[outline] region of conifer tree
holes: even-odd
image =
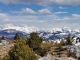
[[[5,40],[6,38],[5,39],[4,34],[1,38],[1,40]]]
[[[17,34],[16,32],[14,39],[14,40],[18,40],[19,38],[18,32]]]
[[[66,39],[66,44],[68,45],[72,45],[73,36],[72,38],[69,34],[68,37]]]
[[[3,60],[36,60],[35,52],[27,45],[26,46],[26,41],[24,40],[17,40],[17,44],[14,45],[14,47],[12,47],[7,56],[4,57]]]
[[[31,33],[29,38],[27,39],[28,41],[28,45],[32,48],[34,49],[32,50],[35,50],[39,48],[40,48],[42,42],[42,38],[40,37],[39,36],[37,33],[33,32],[34,33]]]
[[[24,40],[24,37],[23,36],[18,34],[17,32],[15,36],[14,39],[15,40]]]

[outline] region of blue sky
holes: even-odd
[[[75,28],[80,28],[80,0],[39,0],[41,1],[35,0],[30,1],[32,0],[6,0],[8,1],[4,0],[0,0],[0,22],[1,20],[0,25],[9,24],[11,24],[19,26],[23,25],[34,26],[41,28],[57,28],[55,27],[60,28],[66,27]]]

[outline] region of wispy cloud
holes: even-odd
[[[66,9],[68,8],[64,7],[59,6],[59,9]]]
[[[7,13],[0,13],[0,20],[1,20],[0,24],[11,23],[16,24],[20,25],[18,24],[23,24],[34,25],[38,27],[54,27],[52,26],[57,27],[63,27],[64,25],[64,27],[68,26],[75,28],[75,27],[78,28],[79,27],[79,23],[80,15],[78,14],[73,14],[70,16],[62,16],[62,17],[57,14],[61,14],[64,13],[64,14],[68,12],[57,12],[54,14],[53,12],[53,15],[50,11],[51,14],[40,15],[42,14],[38,15],[38,14],[42,12],[36,11],[35,10],[36,14],[35,15],[33,14],[28,14],[24,15],[26,14],[20,15],[21,14],[15,15],[14,15]],[[74,23],[75,20],[76,23]],[[43,10],[42,8],[41,10]],[[33,11],[33,10],[32,9],[32,11]],[[68,22],[69,21],[71,22]],[[78,23],[77,24],[77,22],[78,22]],[[70,26],[70,24],[71,24],[71,25]],[[74,26],[72,26],[72,25],[73,25]]]
[[[59,11],[61,12],[56,12],[53,14],[65,14],[69,12],[63,12]]]
[[[72,14],[73,17],[75,18],[80,19],[80,15],[76,14]]]
[[[4,20],[8,19],[8,14],[2,13],[0,13],[0,20]]]

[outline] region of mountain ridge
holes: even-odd
[[[15,26],[12,24],[7,24],[9,25],[4,25],[4,28],[2,25],[0,28],[0,36],[4,35],[6,37],[10,39],[13,39],[16,33],[23,35],[24,37],[28,37],[31,32],[36,32],[40,35],[39,36],[43,37],[44,40],[50,40],[59,39],[62,38],[60,39],[64,38],[70,34],[70,35],[74,36],[80,34],[80,29],[74,29],[74,30],[67,27],[63,28],[54,28],[50,29],[52,28],[44,29],[46,28],[40,29],[34,26],[26,26],[28,25],[20,26]]]

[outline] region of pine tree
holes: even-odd
[[[19,40],[24,40],[24,37],[21,35],[19,35]]]
[[[14,47],[12,47],[7,56],[2,59],[4,60],[36,60],[35,52],[27,45],[26,46],[26,41],[24,40],[17,40],[17,44],[14,45]]]
[[[28,41],[28,45],[32,48],[34,49],[32,50],[35,50],[39,48],[40,48],[42,42],[42,38],[40,37],[39,36],[37,33],[33,32],[34,33],[31,33],[29,38],[27,39]]]
[[[25,40],[23,36],[16,33],[15,37],[14,38],[15,42],[18,40]]]
[[[73,36],[72,38],[69,34],[68,37],[66,39],[66,44],[68,45],[72,45]]]
[[[7,39],[3,36],[2,35],[1,40],[4,40]]]
[[[14,40],[18,40],[19,38],[19,36],[17,32],[14,38]]]

